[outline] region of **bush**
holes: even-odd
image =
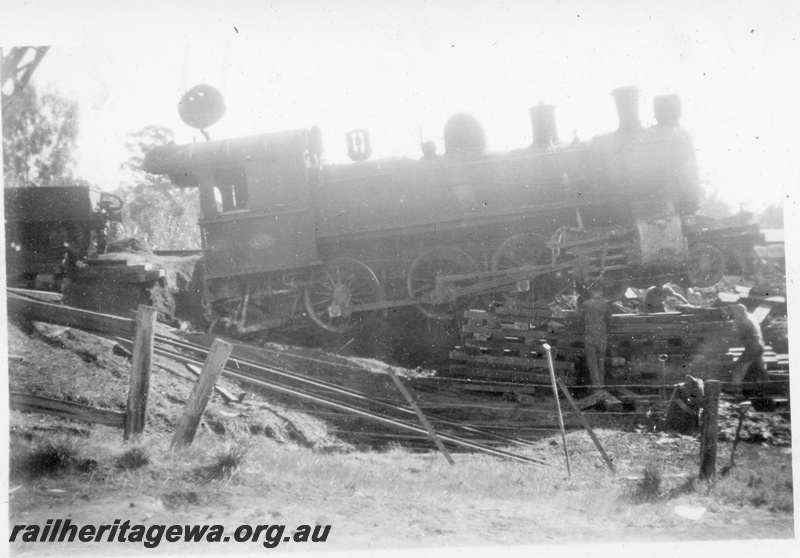
[[[86,472],[92,470],[97,464],[96,460],[81,458],[78,442],[73,438],[64,438],[51,441],[44,441],[37,445],[12,457],[10,465],[10,477],[15,478],[23,477],[30,479],[46,476],[52,476],[72,470],[80,472]]]

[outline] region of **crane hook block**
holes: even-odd
[[[188,126],[202,130],[216,123],[224,116],[226,109],[222,94],[215,88],[209,85],[202,84],[194,87],[185,93],[178,105],[178,111],[181,118]]]

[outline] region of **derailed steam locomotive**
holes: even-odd
[[[503,296],[543,302],[579,283],[602,280],[608,292],[620,295],[630,286],[647,286],[657,281],[684,280],[695,286],[714,285],[730,265],[746,268],[758,232],[751,227],[724,228],[695,215],[701,194],[695,153],[689,134],[680,127],[681,104],[676,94],[654,98],[656,125],[645,129],[638,115],[638,88],[628,87],[613,90],[620,128],[586,141],[559,142],[552,105],[539,104],[530,109],[534,143],[528,147],[504,153],[486,153],[483,129],[471,115],[457,113],[444,127],[444,154],[438,155],[434,144],[423,142],[421,159],[402,158],[368,161],[371,150],[367,132],[359,129],[347,135],[351,164],[326,164],[318,128],[152,149],[145,158],[145,171],[168,175],[177,187],[199,187],[205,282],[204,304],[207,318],[245,333],[267,329],[308,317],[328,331],[343,332],[366,313],[413,305],[433,319],[450,319],[459,307]]]

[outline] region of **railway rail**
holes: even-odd
[[[309,392],[274,380],[270,381],[258,376],[269,374],[281,380],[289,380],[319,389],[329,394],[344,396],[407,415],[414,412],[410,409],[393,405],[364,396],[356,391],[317,380],[310,379],[291,372],[261,365],[244,359],[234,358],[232,364],[238,368],[234,371],[229,361],[222,373],[227,377],[249,383],[258,387],[291,396],[334,409],[382,423],[399,429],[413,432],[427,436],[427,431],[412,422],[321,395]],[[546,462],[533,458],[513,453],[453,434],[437,432],[437,436],[443,441],[459,447],[513,460],[544,466],[549,466]],[[159,335],[156,342],[181,350],[190,350],[200,358],[186,356],[175,350],[155,348],[154,352],[159,355],[189,364],[201,365],[208,350],[201,346],[176,341]],[[451,428],[460,429],[467,433],[502,442],[529,445],[525,441],[470,427],[462,427],[455,423],[448,423]],[[444,424],[441,420],[436,423]]]
[[[293,371],[296,366],[333,370],[342,368],[366,370],[357,364],[335,355],[310,354],[302,349],[238,346],[223,373],[230,378],[311,404],[311,409],[303,408],[303,412],[323,412],[332,416],[354,416],[380,426],[380,430],[368,427],[357,433],[334,421],[334,428],[355,435],[362,440],[415,440],[413,447],[432,449],[427,431],[416,423],[413,410],[388,398],[376,397],[355,389]],[[472,403],[455,400],[448,402],[424,399],[417,401],[439,433],[440,438],[450,446],[469,451],[480,451],[499,457],[540,465],[545,464],[534,458],[513,452],[512,447],[529,448],[537,445],[527,437],[555,429],[551,418],[555,408],[553,401],[549,398],[541,398],[542,405],[529,407],[519,402],[498,402]],[[449,386],[460,385],[466,394],[473,388],[483,392],[518,393],[534,393],[548,384],[530,379],[511,381],[483,378],[470,378],[451,374],[414,379],[422,385],[429,384]],[[158,334],[156,338],[155,354],[200,367],[207,356],[207,346],[181,338]],[[590,413],[599,422],[623,416],[644,420],[647,413],[630,409],[618,412]],[[674,385],[649,381],[639,384],[634,382],[609,385],[609,389],[629,390],[640,388],[650,391]],[[474,415],[474,411],[504,414],[510,411],[516,417],[512,420],[482,420]],[[131,338],[118,324],[107,337],[128,346]],[[270,352],[281,365],[267,364],[251,354]],[[776,357],[773,364],[783,367],[787,361]],[[9,293],[9,301],[23,295]],[[453,420],[454,416],[466,416],[465,420]],[[786,386],[787,378],[775,381]],[[127,321],[115,317],[115,323]],[[375,376],[376,372],[363,372]]]

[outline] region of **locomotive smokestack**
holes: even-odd
[[[533,133],[533,144],[545,148],[553,144],[559,143],[556,124],[554,113],[555,106],[541,103],[533,107],[529,108]]]
[[[681,102],[680,97],[676,94],[668,94],[654,97],[654,115],[659,126],[672,127],[678,126],[682,111]]]
[[[611,92],[616,104],[619,121],[619,131],[633,131],[640,130],[642,127],[639,117],[638,101],[639,89],[634,86],[628,86],[615,89]]]

